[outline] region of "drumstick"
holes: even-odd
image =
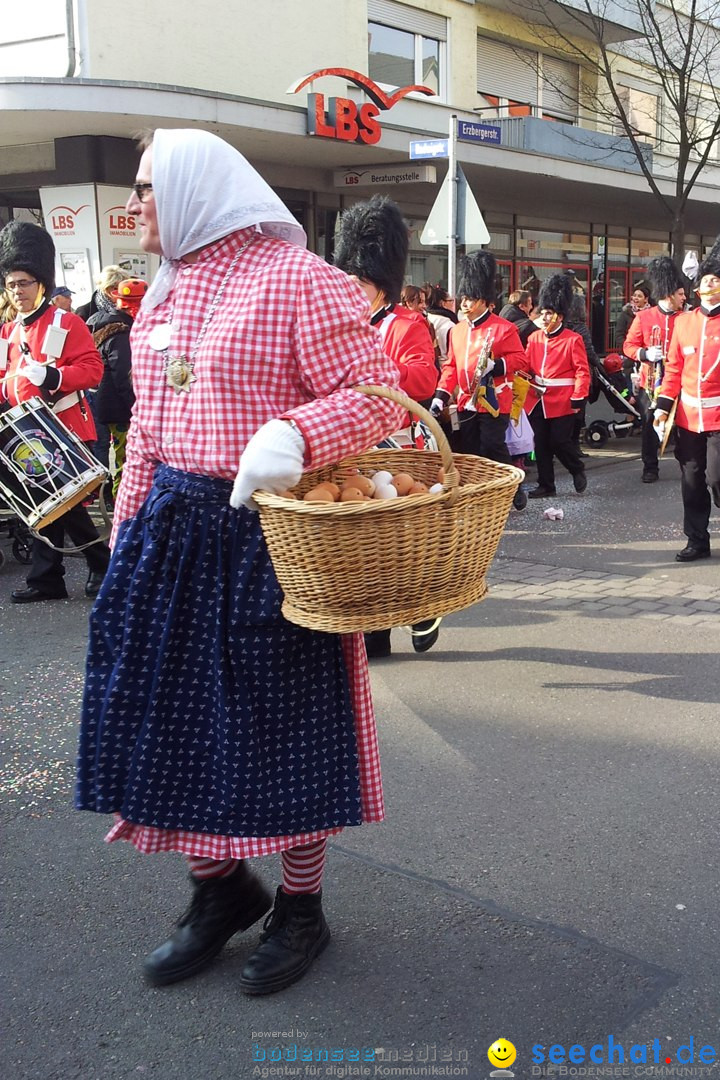
[[[3,377],[2,382],[4,383],[8,383],[22,377],[25,369],[22,366],[11,375]],[[46,361],[37,361],[41,366],[46,367],[51,366],[51,359]]]

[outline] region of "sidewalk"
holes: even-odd
[[[501,1036],[517,1046],[516,1079],[532,1076],[532,1046],[650,1042],[657,1037],[673,1063],[688,1040],[716,1045],[720,970],[717,934],[717,838],[720,833],[717,657],[720,595],[717,558],[682,567],[673,558],[683,544],[677,464],[663,461],[658,485],[640,484],[637,448],[620,440],[590,454],[588,493],[577,497],[564,471],[552,501],[566,510],[563,522],[544,521],[542,500],[511,516],[491,573],[489,599],[444,620],[438,644],[424,657],[413,653],[407,630],[393,630],[393,655],[371,667],[383,761],[387,816],[385,824],[343,833],[332,843],[324,898],[334,939],[305,981],[278,996],[250,1000],[237,990],[237,975],[260,927],[236,938],[213,966],[194,980],[159,990],[146,987],[140,975],[141,958],[163,939],[188,902],[183,860],[175,856],[142,857],[126,845],[103,845],[108,819],[73,813],[70,803],[88,604],[82,597],[84,566],[76,559],[69,566],[71,600],[17,610],[7,600],[24,573],[10,558],[0,573],[4,728],[1,750],[4,1009],[9,1021],[0,1067],[11,1080],[223,1080],[268,1075],[340,1077],[350,1047],[372,1049],[369,1077],[450,1075],[485,1080],[491,1070],[486,1049]],[[334,1049],[346,1056],[303,1064],[297,1055]],[[269,884],[277,884],[277,859],[257,862]]]

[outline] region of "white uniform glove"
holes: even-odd
[[[429,411],[430,411],[431,415],[436,416],[440,414],[444,410],[445,406],[445,402],[440,397],[436,397],[432,399]]]
[[[484,378],[490,375],[493,371],[495,367],[495,360],[491,358],[486,361],[485,365],[480,373],[481,377]]]
[[[252,498],[252,493],[259,489],[277,493],[293,488],[300,480],[302,474],[306,446],[302,435],[287,422],[273,419],[261,427],[248,442],[242,454],[229,505],[237,509],[243,505],[255,510],[259,509]]]
[[[660,362],[663,358],[662,347],[655,345],[646,348],[645,353],[647,362],[654,364]]]
[[[663,411],[658,411],[656,410],[654,414],[653,423],[653,428],[660,442],[664,439],[668,417],[668,413]]]
[[[36,386],[39,387],[43,385],[47,376],[47,366],[40,363],[30,356],[26,356],[22,372],[25,377]]]

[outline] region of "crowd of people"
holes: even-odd
[[[241,991],[258,995],[281,990],[304,976],[330,940],[322,889],[328,838],[351,826],[383,820],[382,786],[364,635],[312,632],[283,619],[280,591],[258,521],[253,492],[292,490],[305,470],[337,462],[405,431],[408,413],[390,400],[357,393],[358,384],[403,388],[441,418],[454,451],[510,462],[512,429],[525,416],[534,436],[538,486],[516,496],[515,509],[555,493],[555,458],[567,469],[578,494],[588,485],[577,435],[597,359],[569,274],[554,274],[540,286],[535,310],[529,290],[517,290],[497,314],[497,265],[491,251],[478,251],[462,259],[458,305],[439,285],[403,286],[408,250],[407,229],[395,204],[378,196],[343,212],[333,266],[306,250],[305,234],[286,206],[236,149],[202,130],[157,130],[145,139],[127,210],[138,220],[143,251],[163,257],[151,287],[103,275],[83,318],[67,309],[68,289],[55,290],[53,241],[41,227],[14,222],[0,232],[0,269],[11,318],[0,329],[0,383],[6,407],[40,396],[52,406],[65,401],[64,420],[89,444],[97,432],[86,394],[99,386],[93,409],[108,421],[123,468],[115,504],[111,554],[102,542],[88,547],[88,595],[97,594],[91,617],[76,789],[77,808],[116,816],[108,840],[126,840],[141,852],[175,851],[187,859],[192,901],[177,925],[143,963],[147,980],[159,986],[190,977],[209,965],[228,939],[267,918],[238,978]],[[666,264],[649,274],[658,303],[649,313],[639,299],[624,341],[641,369],[652,431],[662,431],[674,409],[688,544],[680,561],[708,556],[710,497],[720,507],[720,242],[698,269],[699,308],[684,315]],[[75,507],[56,521],[53,549],[41,542],[19,602],[65,596],[60,552],[65,529],[78,542],[97,535],[84,507]],[[248,866],[248,859],[279,852],[282,880],[273,896]],[[412,627],[421,653],[437,640],[437,624]],[[102,389],[105,377],[112,381],[106,413]]]

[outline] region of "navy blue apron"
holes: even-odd
[[[142,825],[240,837],[288,835],[362,822],[355,727],[340,636],[298,628],[280,615],[282,596],[255,513],[229,507],[230,483],[157,465],[152,491],[138,514],[121,526],[110,567],[92,612],[79,752],[76,807],[102,813],[119,812],[125,820]]]

